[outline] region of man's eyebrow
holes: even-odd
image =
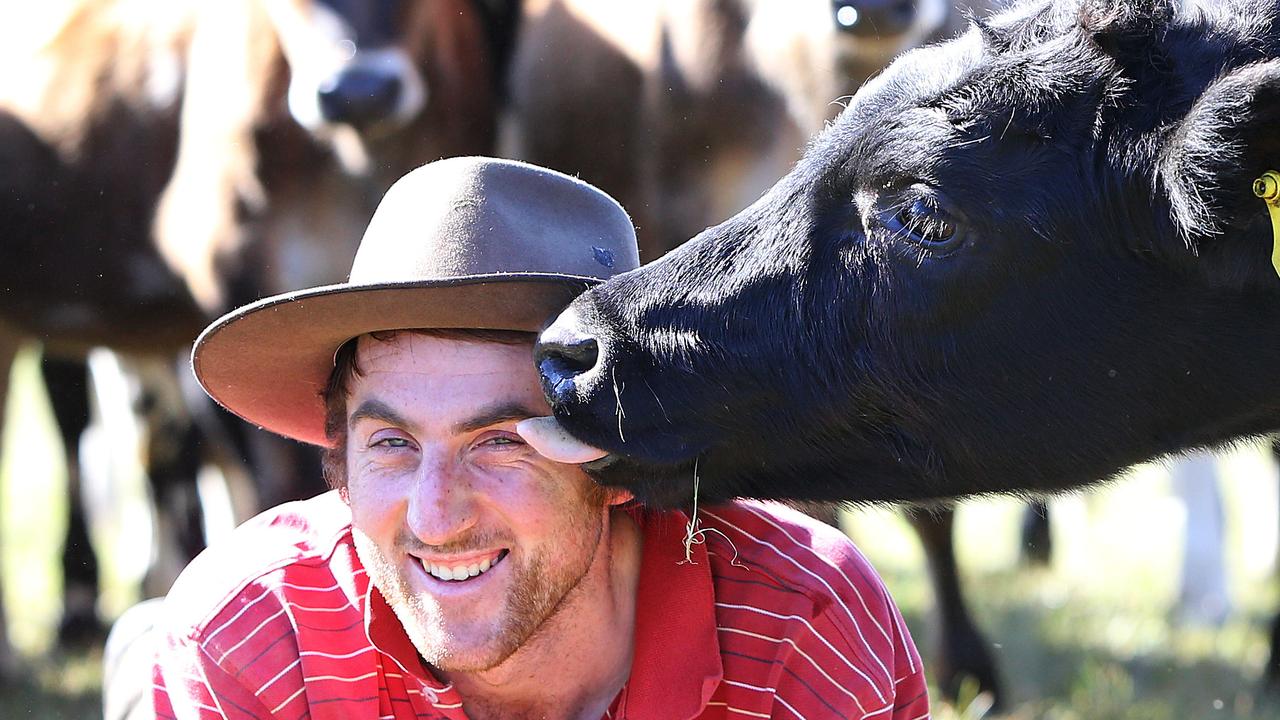
[[[407,427],[411,425],[409,421],[388,405],[380,400],[371,399],[365,401],[354,411],[350,415],[348,419],[348,426],[353,427],[359,420],[366,419],[376,420],[402,427]]]
[[[533,409],[519,402],[510,401],[500,403],[482,409],[470,418],[454,424],[451,430],[453,434],[462,434],[474,431],[500,423],[545,415],[545,411]],[[370,399],[363,402],[350,416],[348,420],[349,427],[364,419],[376,420],[402,427],[412,427],[412,423],[406,418],[384,402],[374,399]]]
[[[481,410],[469,419],[458,422],[452,428],[453,434],[462,434],[475,431],[489,426],[513,420],[521,420],[547,414],[545,410],[540,411],[529,407],[517,401],[508,401],[499,403]]]

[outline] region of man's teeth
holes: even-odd
[[[495,559],[487,559],[477,564],[454,566],[447,566],[430,563],[423,563],[424,567],[429,574],[438,579],[448,581],[456,581],[465,580],[477,576],[486,572],[497,563],[500,558]]]

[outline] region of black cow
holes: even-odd
[[[1270,260],[1274,241],[1266,206],[1251,192],[1254,179],[1280,164],[1280,7],[1244,0],[1177,8],[1170,2],[1065,1],[1023,3],[952,42],[907,54],[859,92],[836,123],[814,141],[799,165],[756,204],[656,262],[583,295],[545,334],[537,358],[557,417],[573,433],[614,453],[591,468],[602,482],[625,485],[649,501],[689,503],[697,470],[703,503],[734,496],[861,501],[918,500],[994,492],[1060,490],[1094,482],[1144,459],[1280,429],[1280,279]]]
[[[700,230],[750,205],[795,162],[805,141],[840,110],[834,98],[848,96],[905,49],[957,34],[967,26],[966,17],[989,12],[989,0],[799,0],[784,3],[753,0],[653,0],[643,3],[603,3],[596,0],[526,0],[509,74],[503,152],[582,177],[620,199],[636,223],[642,261],[653,260]],[[929,560],[939,608],[941,645],[933,663],[935,679],[952,695],[963,677],[972,677],[999,702],[1001,694],[985,642],[964,610],[952,544],[950,511],[911,515]],[[834,508],[813,504],[804,509],[834,524]]]

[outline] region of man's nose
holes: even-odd
[[[418,539],[427,544],[443,544],[465,532],[477,523],[477,507],[472,486],[455,462],[446,457],[426,458],[420,467],[410,500],[407,516],[408,528]]]

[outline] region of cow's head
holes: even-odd
[[[370,164],[395,164],[391,178],[452,149],[438,142],[432,148],[414,149],[413,142],[451,133],[451,127],[489,127],[485,141],[465,150],[483,153],[492,139],[494,81],[489,42],[476,4],[465,0],[261,0],[276,32],[288,69],[287,107],[292,118],[315,137],[331,145],[348,170],[364,172]],[[393,145],[380,153],[379,145]]]
[[[191,39],[187,50],[177,160],[156,210],[153,231],[165,262],[184,280],[200,307],[214,316],[236,301],[337,279],[351,259],[352,245],[379,198],[394,180],[415,167],[441,157],[492,153],[496,121],[491,39],[477,3],[467,0],[221,0],[194,4]],[[262,255],[249,258],[244,246],[251,241]]]
[[[946,44],[911,52],[860,91],[835,124],[813,141],[804,159],[759,202],[666,257],[584,294],[545,332],[537,354],[545,389],[562,424],[577,437],[614,453],[589,468],[602,482],[627,486],[649,501],[687,504],[696,472],[705,502],[737,495],[852,500],[914,499],[1019,489],[1055,489],[1097,480],[1146,457],[1277,427],[1280,281],[1270,263],[1271,233],[1265,208],[1250,192],[1251,180],[1280,161],[1280,66],[1274,4],[1241,3],[1181,12],[1161,3],[1039,2],[1022,5]]]
[[[344,125],[371,130],[381,126],[402,126],[420,112],[426,101],[426,85],[417,63],[399,40],[404,24],[402,1],[394,0],[317,0],[309,6],[309,37],[314,55],[299,58],[309,49],[298,48],[295,52],[288,95],[289,109],[300,124],[312,129],[335,125]],[[282,38],[286,43],[293,39],[286,33]]]

